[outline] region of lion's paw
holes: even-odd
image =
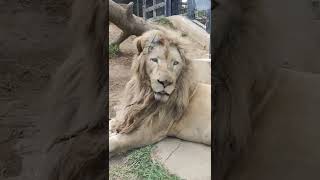
[[[117,136],[114,135],[112,136],[111,137],[109,133],[109,157],[111,157],[115,154],[117,147],[117,143],[118,145],[117,140]]]

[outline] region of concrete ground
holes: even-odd
[[[154,159],[160,162],[168,169],[170,173],[176,174],[178,176],[183,179],[192,180],[207,180],[211,179],[211,147],[204,145],[195,143],[183,141],[175,138],[167,138],[157,144],[153,154]]]

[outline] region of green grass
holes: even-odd
[[[131,174],[130,171],[129,167],[125,164],[119,164],[121,165],[116,165],[111,167],[109,171],[109,180],[131,180],[138,179],[135,174]]]
[[[180,180],[180,178],[176,176],[169,173],[168,170],[163,167],[163,165],[158,162],[152,160],[151,155],[154,145],[150,145],[143,148],[138,149],[129,153],[127,161],[124,165],[117,167],[113,167],[109,172],[111,179],[121,179],[125,180],[125,179],[154,180]]]
[[[114,57],[118,55],[120,51],[119,45],[114,44],[110,44],[109,47],[109,57]]]

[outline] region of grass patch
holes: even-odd
[[[160,17],[156,17],[153,19],[153,23],[154,22],[160,25],[168,27],[172,29],[176,29],[176,28],[171,21],[167,18],[163,16],[158,16]]]
[[[109,47],[109,57],[112,57],[110,58],[117,56],[119,54],[120,50],[119,45],[114,44],[110,44]]]
[[[154,146],[155,145],[150,145],[132,152],[129,156],[128,159],[128,164],[130,168],[132,173],[136,174],[139,177],[143,179],[154,180],[162,179],[171,180],[179,180],[180,178],[174,175],[169,174],[168,170],[163,167],[160,163],[152,161],[151,157],[151,153]]]
[[[109,180],[130,180],[139,179],[136,176],[136,175],[130,173],[130,171],[129,167],[125,164],[120,164],[122,165],[116,165],[111,167],[109,171]]]
[[[175,175],[170,174],[166,168],[161,164],[158,162],[152,160],[151,155],[154,145],[150,145],[133,151],[129,153],[128,158],[125,164],[125,165],[117,167],[110,169],[109,173],[111,178],[114,179],[121,179],[125,180],[127,179],[152,180],[180,180],[180,178]]]

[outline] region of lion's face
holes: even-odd
[[[176,46],[171,46],[168,47],[164,46],[158,46],[153,49],[149,55],[146,60],[146,71],[150,79],[151,87],[154,92],[155,99],[159,101],[166,102],[171,94],[175,89],[177,79],[179,76],[183,66],[185,65]]]
[[[154,96],[157,101],[166,102],[169,98],[172,93],[175,89],[178,78],[183,68],[186,64],[176,44],[170,42],[170,40],[166,39],[163,33],[158,31],[153,31],[144,35],[140,38],[142,46],[141,50],[145,48],[144,45],[148,49],[144,51],[145,53],[144,60],[146,73],[149,78],[151,87],[154,93]]]

